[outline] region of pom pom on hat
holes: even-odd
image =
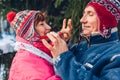
[[[13,21],[14,17],[16,16],[16,12],[11,11],[11,13],[10,11],[7,15],[7,21],[9,22]]]

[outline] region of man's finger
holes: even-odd
[[[53,49],[51,45],[44,39],[42,39],[42,42],[48,49],[52,51]]]
[[[66,18],[65,20],[64,18],[63,23],[62,29],[65,29],[66,25]]]
[[[72,20],[70,18],[68,21],[68,27],[71,31],[72,27]]]

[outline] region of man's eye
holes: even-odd
[[[89,13],[90,16],[93,16],[93,13]]]

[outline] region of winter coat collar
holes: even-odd
[[[108,42],[119,41],[118,32],[116,31],[110,34],[112,35],[108,38],[104,38],[103,36],[99,35],[95,35],[90,37],[90,45],[99,44]]]

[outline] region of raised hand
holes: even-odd
[[[59,31],[63,33],[62,37],[61,35],[62,39],[65,39],[63,40],[68,41],[69,40],[71,36],[72,24],[72,20],[70,19],[68,19],[68,23],[66,19],[63,20],[63,25],[61,30]]]

